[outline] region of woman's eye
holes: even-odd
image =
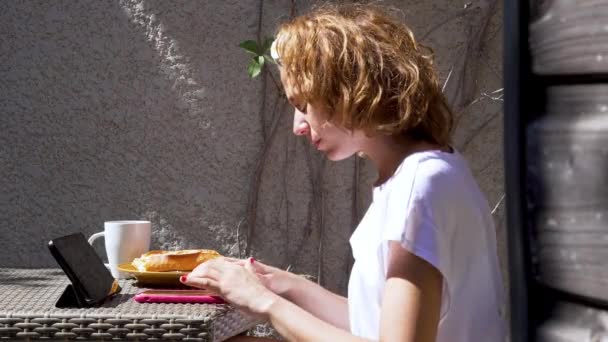
[[[297,104],[293,97],[289,97],[288,100],[299,112],[306,114],[306,104],[303,105]]]
[[[296,109],[301,112],[301,113],[306,114],[306,108],[307,106],[305,105],[303,106],[296,106]]]

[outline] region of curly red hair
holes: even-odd
[[[368,134],[404,135],[445,146],[449,144],[453,125],[453,115],[442,93],[433,64],[433,55],[430,49],[418,43],[410,29],[392,16],[384,9],[375,5],[350,4],[346,5],[324,5],[280,25],[276,35],[276,51],[279,56],[287,96],[301,103],[319,103],[328,109],[328,120],[349,129],[362,129]]]

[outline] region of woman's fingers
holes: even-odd
[[[209,267],[204,269],[201,273],[195,275],[195,276],[200,277],[206,278],[210,278],[217,281],[221,278],[221,271],[218,269],[213,267]]]
[[[240,265],[240,266],[244,266],[244,263],[248,260],[246,259],[241,259],[229,257],[224,257],[222,259],[228,262],[234,263]]]
[[[200,265],[193,270],[188,276],[195,277],[211,278],[215,280],[219,280],[221,276],[221,272],[222,268],[218,267],[217,263],[207,262]]]
[[[246,259],[244,264],[244,268],[251,273],[255,275],[257,272],[253,265],[255,263],[255,259],[253,257],[249,257],[251,258]]]
[[[188,275],[180,277],[180,281],[184,284],[192,287],[201,288],[206,288],[219,289],[219,284],[217,281],[210,278]]]
[[[244,261],[243,266],[241,266],[236,262],[218,258],[209,261],[196,267],[191,273],[181,278],[180,281],[186,285],[199,288],[210,289],[218,293],[225,298],[226,301],[238,307],[244,308],[250,311],[260,313],[264,308],[260,305],[265,305],[265,300],[273,299],[269,296],[274,295],[271,291],[267,289],[254,268],[255,261],[251,258]]]
[[[259,262],[252,257],[244,259],[240,259],[229,257],[221,257],[223,258],[212,259],[219,263],[223,261],[243,267],[248,266],[248,267],[253,265],[254,267],[253,269],[258,273],[267,273],[271,271],[271,267]],[[212,262],[208,261],[207,263]]]
[[[224,258],[224,260],[244,267],[248,264],[251,264],[253,259],[255,258],[251,257],[244,259],[239,259],[227,257]]]
[[[256,260],[252,257],[248,259],[247,260],[251,267],[252,266],[256,273],[263,274],[269,273],[273,271],[273,268],[262,263]]]

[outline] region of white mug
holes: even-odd
[[[129,263],[134,259],[149,251],[151,238],[151,225],[150,221],[108,221],[104,223],[104,231],[92,235],[88,240],[89,244],[93,244],[96,239],[103,236],[105,240],[105,248],[108,259],[108,264],[106,264],[114,278],[119,279],[124,279],[129,277],[129,275],[118,271],[118,265],[124,263]]]

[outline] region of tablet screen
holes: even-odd
[[[82,233],[74,234],[51,240],[49,243],[49,247],[53,255],[72,283],[78,296],[88,304],[98,303],[113,293],[114,279],[111,274],[93,248],[87,241]]]

